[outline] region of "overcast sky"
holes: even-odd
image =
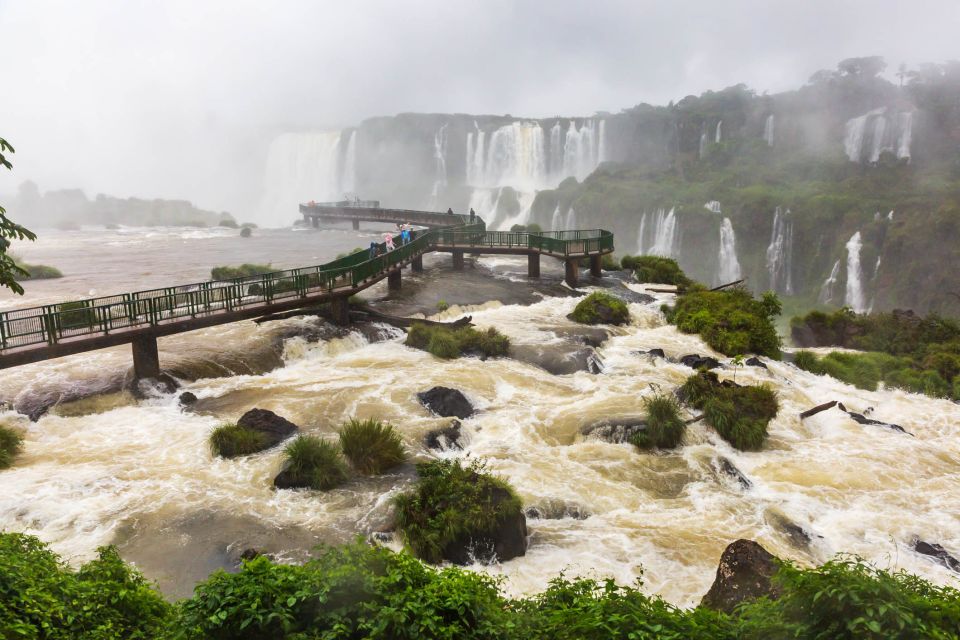
[[[331,127],[355,124],[366,117],[407,111],[487,113],[529,116],[589,115],[599,110],[616,111],[640,102],[660,103],[743,81],[759,92],[796,88],[814,72],[849,56],[883,55],[891,66],[960,58],[960,0],[671,0],[591,0],[585,1],[431,0],[267,1],[261,0],[0,0],[0,134],[17,146],[14,175],[0,175],[0,194],[30,177],[44,189],[74,186],[124,196],[187,198],[208,209],[235,208],[239,194],[251,193],[250,171],[263,163],[255,143],[274,130]]]

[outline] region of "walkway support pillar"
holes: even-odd
[[[131,342],[134,368],[134,376],[136,380],[147,378],[157,378],[160,374],[160,367],[157,340],[155,336],[148,335],[137,337]]]
[[[319,224],[319,217],[312,217],[310,219],[312,226],[314,229],[318,229],[320,225]]]
[[[338,297],[330,300],[330,318],[331,322],[337,325],[344,326],[349,325],[350,321],[349,314],[349,303],[347,297]]]
[[[453,262],[453,266],[454,270],[464,270],[464,254],[463,250],[455,250],[452,252]]]
[[[359,230],[360,226],[360,221],[358,220],[353,220],[352,223],[352,227],[355,231]]]
[[[533,278],[540,278],[540,253],[532,253],[528,255],[528,277]]]
[[[411,262],[411,267],[412,271],[417,272],[423,272],[423,258],[422,254],[421,254],[414,257]]]
[[[590,272],[591,276],[596,277],[602,277],[602,257],[600,254],[590,255]]]
[[[578,284],[579,268],[578,259],[565,259],[565,282],[572,288],[576,288]]]
[[[387,281],[389,290],[399,290],[401,287],[401,269],[397,268],[388,272]]]

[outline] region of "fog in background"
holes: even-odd
[[[255,2],[240,0],[197,2],[0,0],[0,134],[16,146],[14,173],[0,172],[0,194],[12,194],[22,180],[32,179],[44,190],[77,186],[93,194],[190,199],[204,209],[229,210],[242,219],[256,209],[262,188],[266,145],[278,132],[355,125],[366,117],[411,111],[510,114],[517,116],[589,115],[645,102],[663,104],[687,95],[744,82],[761,93],[796,88],[814,72],[849,56],[884,55],[890,75],[899,65],[960,58],[956,35],[960,20],[960,4],[953,0],[918,2],[813,0],[805,2],[738,1],[645,2],[641,0],[572,2],[451,1]]]

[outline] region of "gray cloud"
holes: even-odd
[[[587,115],[599,110],[615,111],[640,102],[660,103],[743,81],[761,93],[795,88],[818,69],[831,67],[844,56],[883,54],[891,66],[958,58],[955,33],[960,21],[960,4],[953,0],[906,3],[901,0],[713,1],[668,2],[613,0],[530,2],[499,0],[356,0],[350,3],[221,1],[0,0],[0,32],[4,33],[0,70],[0,133],[17,145],[15,174],[0,177],[0,192],[11,192],[19,181],[30,177],[46,188],[81,186],[91,193],[192,198],[201,207],[242,211],[257,194],[263,141],[278,130],[351,125],[367,117],[407,111],[488,113],[530,116]]]

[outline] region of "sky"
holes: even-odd
[[[16,146],[14,174],[0,174],[0,193],[11,193],[26,178],[46,189],[77,187],[93,194],[190,199],[203,208],[242,210],[261,188],[265,140],[284,130],[320,129],[353,125],[368,117],[414,111],[502,114],[536,117],[614,112],[641,102],[656,104],[743,82],[760,93],[797,88],[814,72],[851,56],[883,55],[891,67],[960,58],[960,0],[658,0],[515,0],[275,0],[0,0],[0,135]]]

